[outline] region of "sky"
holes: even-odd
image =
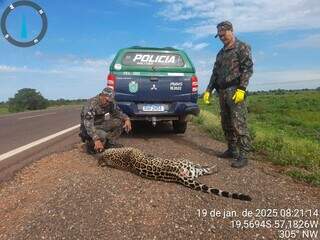
[[[37,45],[27,48],[20,48],[10,44],[0,32],[0,101],[6,101],[22,88],[33,88],[49,99],[69,99],[88,98],[97,94],[105,85],[110,63],[119,49],[132,46],[161,47],[170,46],[185,50],[196,67],[196,73],[199,79],[199,93],[203,92],[208,84],[216,55],[223,45],[219,39],[214,38],[217,23],[226,20],[232,21],[236,37],[251,45],[254,63],[254,74],[250,80],[248,89],[252,91],[258,90],[316,88],[320,86],[320,0],[292,0],[288,1],[270,0],[142,0],[63,0],[33,0],[42,7],[48,17],[48,29],[46,35]],[[9,33],[17,39],[32,39],[41,30],[41,19],[30,7],[18,7],[7,18],[7,28]],[[0,0],[0,16],[13,1]]]

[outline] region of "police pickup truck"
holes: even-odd
[[[174,132],[179,133],[184,133],[187,127],[187,123],[191,115],[198,115],[200,110],[197,104],[198,92],[198,80],[195,74],[195,69],[191,61],[185,52],[172,48],[155,48],[131,47],[119,50],[110,66],[110,72],[107,79],[107,85],[115,90],[115,98],[121,110],[127,114],[132,121],[151,121],[154,127],[158,121],[172,121]]]

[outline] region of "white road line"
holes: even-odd
[[[50,115],[56,114],[56,112],[52,112],[54,113],[48,113],[42,114],[31,116],[24,117],[20,118],[17,119],[19,120],[28,119],[38,117]]]
[[[8,152],[1,155],[0,156],[0,162],[5,159],[15,155],[21,152],[31,148],[40,144],[48,141],[59,136],[71,131],[75,129],[80,127],[80,124],[77,125],[64,130],[60,131],[56,133],[43,138],[30,143],[26,145],[20,147]]]

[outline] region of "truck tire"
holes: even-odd
[[[173,122],[173,127],[174,133],[178,133],[177,134],[181,133],[185,133],[185,132],[187,128],[187,121],[175,120]]]

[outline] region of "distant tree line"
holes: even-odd
[[[28,88],[24,88],[19,90],[18,91],[13,98],[8,98],[10,99],[6,102],[0,102],[0,106],[3,107],[7,107],[9,112],[18,112],[30,110],[37,110],[44,109],[51,106],[73,105],[74,104],[82,104],[87,100],[85,99],[79,99],[71,100],[60,98],[62,99],[53,100],[49,100],[43,97],[41,93],[35,89]]]
[[[62,99],[53,100],[49,100],[49,106],[55,106],[72,105],[82,104],[84,103],[88,100],[86,99],[77,99],[71,100],[60,98]]]
[[[43,97],[41,93],[35,89],[27,88],[23,88],[18,91],[13,98],[9,98],[8,102],[0,102],[0,107],[7,107],[9,112],[19,112],[29,110],[35,110],[44,109],[51,106],[76,105],[85,103],[87,99],[78,99],[70,100],[61,98],[56,100],[49,100]],[[315,89],[310,89],[288,90],[280,89],[264,91],[265,90],[255,91],[248,91],[247,93],[248,95],[269,94],[274,94],[279,95],[287,93],[307,91],[320,91],[320,86]],[[203,93],[198,95],[202,99]]]
[[[280,95],[288,93],[295,93],[310,91],[320,91],[320,87],[319,87],[315,89],[306,89],[308,88],[302,89],[291,90],[281,89],[277,89],[265,91],[266,90],[252,91],[248,91],[247,94],[250,95],[267,94],[271,94]]]

